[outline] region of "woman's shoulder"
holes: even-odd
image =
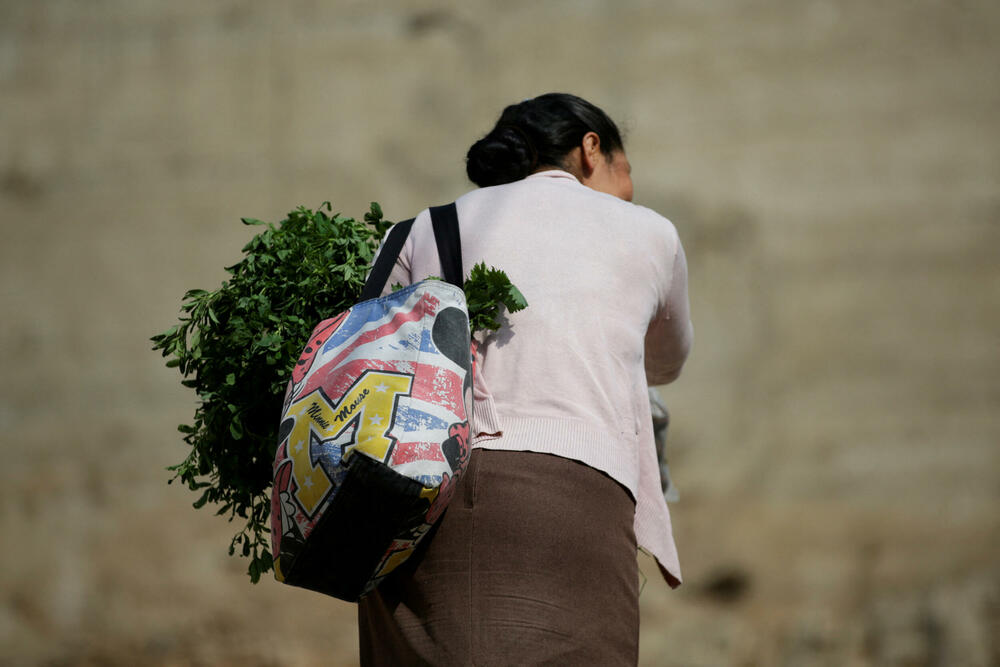
[[[581,184],[569,174],[561,179],[556,171],[553,176],[542,178],[532,177],[511,183],[474,189],[463,194],[456,201],[460,219],[464,221],[513,217],[521,219],[537,215],[553,215],[573,221],[577,230],[593,226],[605,229],[611,228],[629,235],[637,235],[672,244],[676,243],[677,231],[670,219],[651,208],[623,200],[613,195],[597,191]],[[425,210],[418,218],[419,223],[424,215],[429,223],[429,216]]]
[[[677,230],[673,222],[668,218],[653,209],[637,204],[628,203],[634,211],[637,218],[638,218],[669,236],[677,237]]]

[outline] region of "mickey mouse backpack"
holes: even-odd
[[[361,303],[317,324],[291,375],[283,406],[273,477],[271,524],[275,579],[350,601],[357,601],[410,556],[443,512],[469,459],[473,369],[468,313],[463,289],[460,239],[455,204],[429,209],[445,280],[428,279],[379,298],[414,220],[398,223],[389,233],[364,288]]]

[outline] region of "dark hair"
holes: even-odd
[[[619,129],[604,111],[583,99],[570,94],[560,93],[549,93],[505,108],[492,131],[470,147],[466,158],[467,174],[471,181],[482,187],[512,182],[524,178],[540,166],[565,167],[564,160],[567,154],[581,144],[584,135],[593,131],[599,136],[602,153],[609,158],[617,151],[624,150]]]

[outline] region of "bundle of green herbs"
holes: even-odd
[[[357,304],[379,242],[392,224],[384,219],[380,206],[374,202],[362,221],[334,213],[328,201],[314,211],[300,206],[276,225],[244,217],[243,224],[265,227],[243,247],[244,259],[225,269],[231,275],[214,292],[195,288],[183,296],[179,323],[150,340],[183,376],[182,384],[195,390],[199,399],[192,423],[177,427],[190,449],[184,461],[168,469],[190,489],[200,493],[193,507],[218,506],[217,513],[243,524],[231,541],[228,552],[251,558],[247,572],[254,583],[273,566],[269,548],[270,486],[282,403],[288,378],[315,324]],[[513,313],[528,305],[503,271],[477,263],[464,284],[473,333],[498,329],[501,304]]]

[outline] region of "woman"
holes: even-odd
[[[655,212],[632,204],[630,168],[618,129],[602,110],[571,94],[548,94],[507,107],[492,132],[469,148],[467,174],[480,188],[457,199],[466,274],[480,260],[504,270],[525,295],[530,307],[508,317],[502,329],[478,346],[474,396],[475,433],[469,467],[427,547],[359,604],[360,650],[363,664],[409,665],[572,664],[636,664],[638,653],[637,543],[654,555],[672,587],[681,580],[654,447],[646,385],[668,383],[677,377],[691,345],[684,253],[673,224]],[[428,211],[418,215],[388,284],[408,284],[441,272]]]

